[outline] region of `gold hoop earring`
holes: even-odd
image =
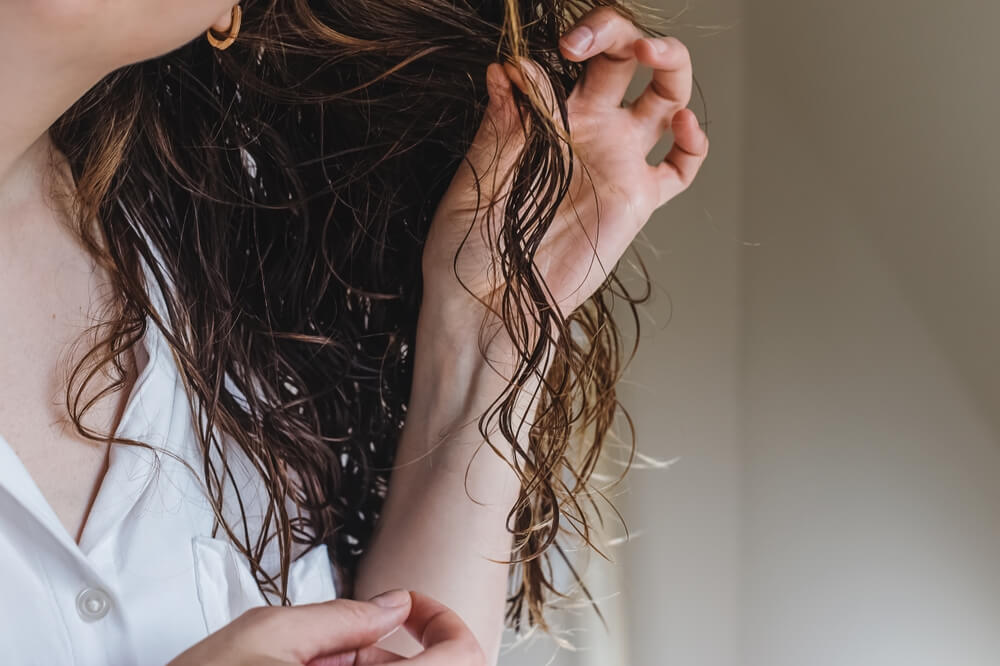
[[[232,21],[231,26],[227,34],[222,36],[216,36],[214,29],[210,27],[206,32],[207,39],[212,46],[219,50],[225,50],[235,42],[239,34],[242,20],[242,11],[240,5],[237,4],[232,7],[231,19]]]

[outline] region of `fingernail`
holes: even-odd
[[[410,603],[410,595],[408,591],[401,589],[396,589],[377,595],[368,601],[382,608],[388,609],[401,607]]]
[[[590,46],[594,39],[594,35],[591,29],[586,26],[579,26],[563,36],[561,40],[568,50],[578,53],[582,53]]]

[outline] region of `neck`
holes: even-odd
[[[35,48],[26,48],[15,37],[0,47],[0,233],[17,217],[15,213],[39,198],[44,191],[42,185],[51,168],[51,145],[47,129],[78,99],[103,76],[100,72],[86,71],[78,64],[53,61],[50,54]]]

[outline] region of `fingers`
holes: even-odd
[[[523,124],[511,91],[512,85],[529,97],[533,97],[552,121],[557,133],[562,133],[564,139],[568,139],[566,128],[558,111],[557,97],[551,80],[544,69],[531,58],[518,58],[519,67],[512,62],[490,65],[487,70],[487,86],[491,96],[491,104],[468,155],[478,171],[490,174],[489,188],[497,200],[503,200],[508,190],[509,178],[524,146],[525,130],[531,127],[532,117],[527,115]]]
[[[475,636],[456,613],[447,607],[429,597],[412,591],[412,606],[410,615],[404,624],[405,629],[424,646],[425,650],[412,658],[407,662],[415,666],[437,666],[442,663],[451,666],[485,666],[485,658]]]
[[[508,76],[512,84],[524,93],[530,96],[537,96],[539,105],[544,109],[552,123],[555,131],[563,141],[569,143],[569,132],[559,111],[556,92],[551,79],[547,73],[535,60],[528,58],[519,58],[520,69],[510,62],[504,64],[504,71]],[[531,116],[526,116],[526,127],[530,127]]]
[[[467,634],[471,635],[470,631],[456,613],[444,605],[428,596],[415,592],[411,592],[412,601],[410,614],[403,625],[424,647],[437,643],[463,637]]]
[[[513,94],[511,81],[504,66],[499,63],[492,63],[486,68],[485,77],[489,101],[477,132],[467,151],[466,158],[460,163],[455,178],[464,177],[477,181],[480,190],[471,189],[461,202],[452,201],[453,210],[471,214],[481,210],[489,210],[504,200],[509,187],[509,181],[524,141],[519,112]]]
[[[523,93],[528,94],[531,89],[538,94],[543,107],[547,110],[550,116],[557,120],[557,106],[555,92],[548,77],[543,69],[533,60],[526,58],[520,58],[521,71],[514,64],[509,62],[504,64],[503,68],[512,83]]]
[[[274,609],[273,619],[263,620],[271,625],[265,630],[276,636],[295,636],[297,640],[289,647],[292,654],[303,663],[320,656],[361,649],[372,645],[404,623],[410,611],[411,599],[409,594],[402,590],[393,590],[366,602],[341,599]],[[258,607],[262,613],[269,613],[270,607]],[[259,609],[251,609],[250,613]]]
[[[489,96],[489,102],[483,120],[470,148],[468,156],[474,163],[478,172],[484,173],[490,170],[504,172],[512,163],[513,154],[518,146],[517,140],[520,134],[519,117],[515,102],[513,98],[511,80],[506,73],[505,68],[498,63],[491,63],[486,69],[486,83]]]
[[[568,60],[581,61],[590,58],[581,81],[577,83],[572,95],[587,103],[619,106],[635,73],[637,66],[634,44],[642,35],[637,26],[613,8],[604,6],[594,9],[582,17],[573,28],[561,38],[559,44],[562,52]]]
[[[687,107],[691,99],[693,74],[690,56],[687,47],[679,40],[671,36],[657,39],[641,39],[636,44],[635,51],[639,62],[653,68],[652,80],[643,92],[630,107],[633,117],[647,127],[651,139],[650,145],[655,144],[666,129],[670,127],[671,120],[679,110]]]
[[[494,62],[487,66],[486,73],[486,85],[489,96],[489,103],[486,114],[499,125],[491,127],[491,131],[502,132],[512,129],[512,123],[516,118],[511,89],[511,80],[502,65]]]
[[[384,664],[394,664],[404,659],[395,653],[372,646],[355,651],[343,652],[335,655],[320,657],[308,662],[306,666],[374,666]]]
[[[390,651],[373,646],[370,646],[357,652],[357,660],[350,666],[374,666],[384,664],[392,664],[404,659],[402,656]]]
[[[659,185],[660,205],[668,201],[686,189],[694,179],[707,156],[709,140],[699,125],[696,115],[689,109],[685,108],[675,114],[672,121],[672,128],[674,136],[674,144],[662,163],[654,167]]]

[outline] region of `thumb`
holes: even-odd
[[[486,87],[488,95],[488,103],[478,131],[473,141],[473,146],[480,148],[492,155],[505,149],[505,144],[523,132],[521,125],[521,116],[513,92],[512,81],[503,65],[494,61],[486,69]]]
[[[406,590],[393,590],[376,596],[368,602],[342,599],[337,599],[325,602],[293,606],[286,609],[291,634],[297,638],[293,647],[295,656],[303,662],[332,653],[361,649],[372,645],[401,626],[410,613],[411,597]]]
[[[500,126],[501,132],[505,133],[510,131],[518,115],[512,88],[512,81],[503,65],[497,62],[493,62],[486,68],[486,85],[488,96],[488,105],[486,111],[486,115],[496,121]]]
[[[488,102],[480,124],[466,155],[467,161],[463,161],[456,176],[467,186],[473,180],[479,180],[487,199],[497,203],[502,200],[509,184],[508,180],[524,145],[524,129],[521,124],[521,115],[514,97],[511,80],[500,63],[493,62],[486,68],[486,86],[488,94]],[[470,186],[468,191],[473,192],[474,188]]]

